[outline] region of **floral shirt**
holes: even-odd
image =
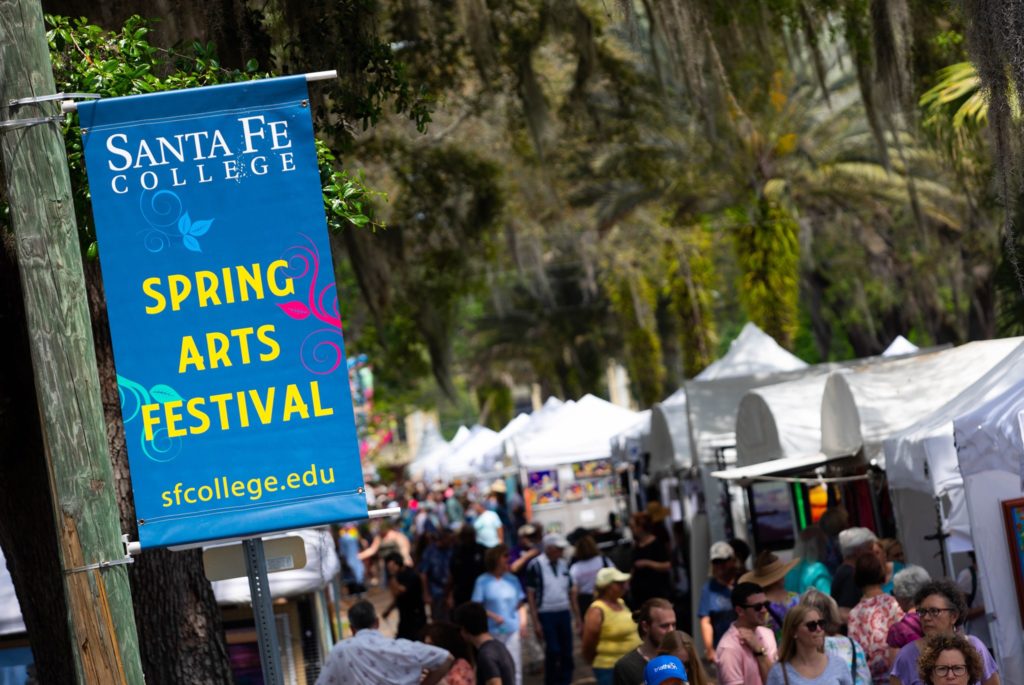
[[[874,682],[887,683],[889,670],[887,636],[890,627],[906,615],[892,595],[881,594],[873,597],[864,597],[850,612],[848,624],[849,628],[848,634],[862,646],[866,652],[869,666]]]

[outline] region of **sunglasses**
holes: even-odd
[[[809,632],[816,632],[820,630],[824,631],[827,622],[824,620],[818,620],[814,621],[808,621],[803,624]]]
[[[743,608],[748,609],[752,609],[756,611],[761,611],[767,609],[769,606],[769,602],[765,601],[765,602],[756,603],[745,605],[743,605]]]

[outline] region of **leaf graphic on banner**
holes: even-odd
[[[189,235],[185,235],[183,238],[183,243],[186,248],[191,251],[197,252],[201,252],[200,244],[193,236]]]
[[[178,230],[181,235],[186,236],[190,233],[191,224],[191,220],[189,215],[186,211],[180,218],[178,222]]]
[[[157,384],[150,389],[150,395],[155,402],[160,403],[165,403],[171,401],[181,401],[182,399],[180,395],[170,386],[163,384]]]
[[[193,223],[187,233],[192,236],[202,236],[208,231],[213,221],[212,219],[208,220],[200,220]]]
[[[306,305],[299,301],[293,301],[277,305],[287,314],[287,315],[294,319],[299,320],[305,319],[310,315],[310,311]]]

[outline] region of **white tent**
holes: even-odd
[[[612,457],[619,462],[636,462],[642,453],[647,450],[647,446],[651,430],[652,409],[648,409],[639,413],[637,423],[612,437],[611,442]]]
[[[531,469],[548,468],[554,466],[611,457],[611,438],[640,421],[638,413],[618,406],[589,394],[574,403],[566,403],[559,410],[544,418],[543,425],[534,430],[532,425],[513,438],[520,466]]]
[[[699,380],[715,380],[721,378],[803,369],[807,364],[778,344],[774,339],[752,323],[747,322],[737,338],[731,342],[729,351],[702,371],[695,378]]]
[[[882,353],[882,357],[890,357],[911,354],[918,352],[919,348],[908,340],[902,335],[898,335]]]
[[[26,631],[12,579],[7,566],[2,550],[0,550],[0,635],[7,635],[21,633]]]
[[[304,538],[307,562],[303,568],[271,573],[267,575],[272,597],[293,597],[322,589],[336,576],[340,573],[340,562],[329,530],[325,528],[295,530],[281,535],[267,536],[265,539],[287,535],[298,535]],[[251,604],[251,598],[248,577],[243,577],[211,582],[218,605],[244,605]]]
[[[1006,500],[1024,497],[1021,475],[1024,464],[1024,441],[1021,434],[1021,414],[1024,410],[1024,379],[1019,381],[1004,393],[954,420],[954,436],[960,470],[963,479],[974,548],[978,563],[978,584],[987,609],[990,630],[1001,671],[1001,680],[1005,683],[1024,683],[1024,638],[1021,619],[1013,594],[1015,590],[1014,574],[1001,503]]]
[[[499,433],[486,427],[477,425],[470,429],[470,437],[453,450],[451,454],[438,464],[438,476],[443,479],[448,479],[469,474],[481,469],[483,465],[484,455],[501,444]]]
[[[445,441],[438,428],[435,424],[429,423],[424,429],[418,453],[408,468],[411,479],[430,481],[441,476],[442,464],[446,463],[454,452],[458,448],[471,437],[472,433],[466,426],[460,426],[450,442]]]
[[[494,469],[506,454],[508,441],[529,425],[531,420],[531,414],[520,413],[498,432],[496,444],[485,451],[481,458],[481,470],[485,473]],[[553,402],[552,407],[560,407],[562,402],[552,396],[539,411],[544,411],[544,408]]]
[[[736,408],[744,391],[759,384],[757,379],[768,374],[798,371],[807,367],[806,363],[784,349],[770,336],[751,323],[747,323],[737,338],[733,340],[727,353],[706,368],[691,381],[664,401],[652,408],[650,437],[648,443],[651,456],[648,472],[653,476],[691,468],[695,463],[693,456],[694,445],[700,451],[701,446],[722,441],[732,444]],[[690,420],[695,415],[699,422],[696,432],[691,430]],[[698,406],[693,410],[687,405],[695,400]]]
[[[936,411],[884,441],[886,472],[903,541],[919,537],[919,533],[935,533],[934,519],[926,529],[910,532],[905,524],[913,520],[911,513],[920,503],[921,499],[904,493],[920,493],[940,501],[942,516],[942,531],[950,536],[946,543],[947,554],[971,548],[971,529],[963,493],[963,481],[959,468],[953,437],[953,422],[956,417],[1000,395],[1024,380],[1024,348],[1019,339],[1012,339],[1017,346],[977,381]],[[909,561],[921,564],[934,557],[937,542],[924,546],[918,559],[912,558],[911,549],[907,549]]]
[[[821,409],[822,419],[822,452],[831,457],[854,455],[862,451],[866,461],[877,460],[881,463],[883,456],[882,441],[909,426],[938,409],[975,382],[1019,345],[1020,339],[1003,339],[968,343],[957,347],[905,358],[894,359],[881,364],[840,370],[832,373],[827,380]]]

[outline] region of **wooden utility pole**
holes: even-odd
[[[35,380],[58,533],[70,630],[79,682],[93,684],[144,683],[108,449],[78,236],[60,121],[46,120],[60,113],[60,101],[10,105],[12,100],[43,97],[56,93],[39,0],[0,0],[0,145],[25,304]]]

